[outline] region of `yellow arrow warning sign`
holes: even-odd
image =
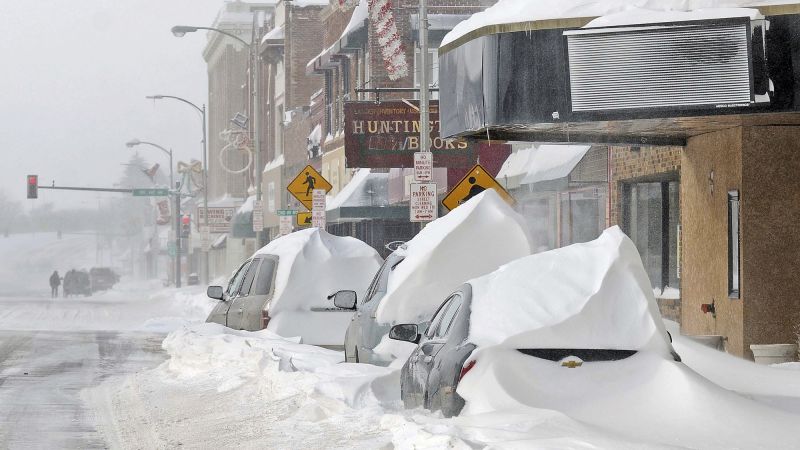
[[[316,170],[311,165],[307,165],[287,186],[288,191],[309,210],[312,210],[313,189],[324,189],[327,193],[332,189],[332,185]]]
[[[515,201],[511,195],[479,164],[476,164],[464,177],[445,197],[441,203],[450,210],[454,209],[485,190],[490,188],[496,190],[498,194],[510,204],[513,205]]]
[[[311,226],[312,222],[312,212],[298,212],[296,216],[297,226],[300,227],[307,227]]]

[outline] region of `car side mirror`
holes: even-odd
[[[336,292],[333,296],[334,304],[337,308],[352,310],[356,310],[357,296],[356,291],[349,290],[344,290]]]
[[[218,300],[223,300],[223,294],[224,292],[222,287],[220,286],[209,286],[207,289],[207,296],[210,298]]]
[[[400,324],[392,327],[389,334],[389,338],[391,339],[413,343],[415,344],[419,343],[420,337],[418,330],[418,326],[415,324]]]

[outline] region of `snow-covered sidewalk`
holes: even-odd
[[[162,345],[170,358],[158,368],[109,382],[84,392],[84,399],[95,412],[100,428],[115,447],[126,448],[221,448],[226,445],[241,448],[485,448],[672,448],[656,441],[647,441],[574,419],[562,412],[551,409],[525,408],[448,418],[422,410],[404,410],[399,397],[399,366],[388,367],[343,363],[343,354],[282,338],[267,331],[255,332],[234,331],[214,324],[197,324],[184,327],[170,334]],[[754,372],[779,377],[797,372],[743,363]],[[731,427],[728,441],[740,435],[752,444],[754,430]],[[718,372],[742,362],[733,357],[718,354]],[[675,346],[689,354],[703,349],[679,336]],[[642,413],[658,417],[660,406],[652,402],[639,404]],[[764,448],[786,448],[784,435],[777,441],[763,435]],[[785,401],[797,404],[800,395],[787,383]],[[710,434],[700,448],[721,448]],[[735,394],[708,384],[724,398]],[[769,408],[770,414],[785,418],[787,413]],[[734,417],[736,411],[720,411],[720,417]],[[617,407],[621,413],[633,406],[621,402]],[[764,405],[753,402],[753,412],[767,409]],[[751,385],[742,381],[743,392]],[[749,402],[742,396],[741,405]]]

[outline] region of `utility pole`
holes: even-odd
[[[429,101],[429,83],[428,42],[427,0],[420,0],[419,5],[419,41],[421,57],[420,82],[420,150],[423,152],[430,152],[430,138]]]
[[[253,84],[254,108],[253,117],[255,148],[255,156],[254,160],[255,168],[256,200],[261,203],[262,197],[262,182],[261,149],[260,130],[261,126],[260,119],[260,97],[259,93],[260,75],[260,64],[258,52],[258,45],[255,43],[251,43],[252,60],[254,77]],[[262,248],[263,228],[256,230],[256,249]],[[253,213],[264,214],[263,204],[259,211],[257,208]]]
[[[175,189],[175,246],[176,250],[175,263],[175,288],[181,288],[181,237],[181,205],[180,182],[175,182]]]

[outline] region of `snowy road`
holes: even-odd
[[[102,422],[101,412],[91,410],[84,401],[86,390],[125,376],[156,367],[167,358],[160,346],[168,331],[189,321],[202,321],[208,309],[193,290],[174,291],[147,284],[121,284],[113,290],[85,298],[0,297],[0,448],[107,448],[111,446],[97,424]]]
[[[126,374],[154,367],[164,359],[160,346],[164,335],[140,332],[85,331],[81,332],[1,331],[0,336],[0,448],[107,448],[106,444],[94,425],[94,421],[81,400],[81,389],[98,385],[109,377]]]

